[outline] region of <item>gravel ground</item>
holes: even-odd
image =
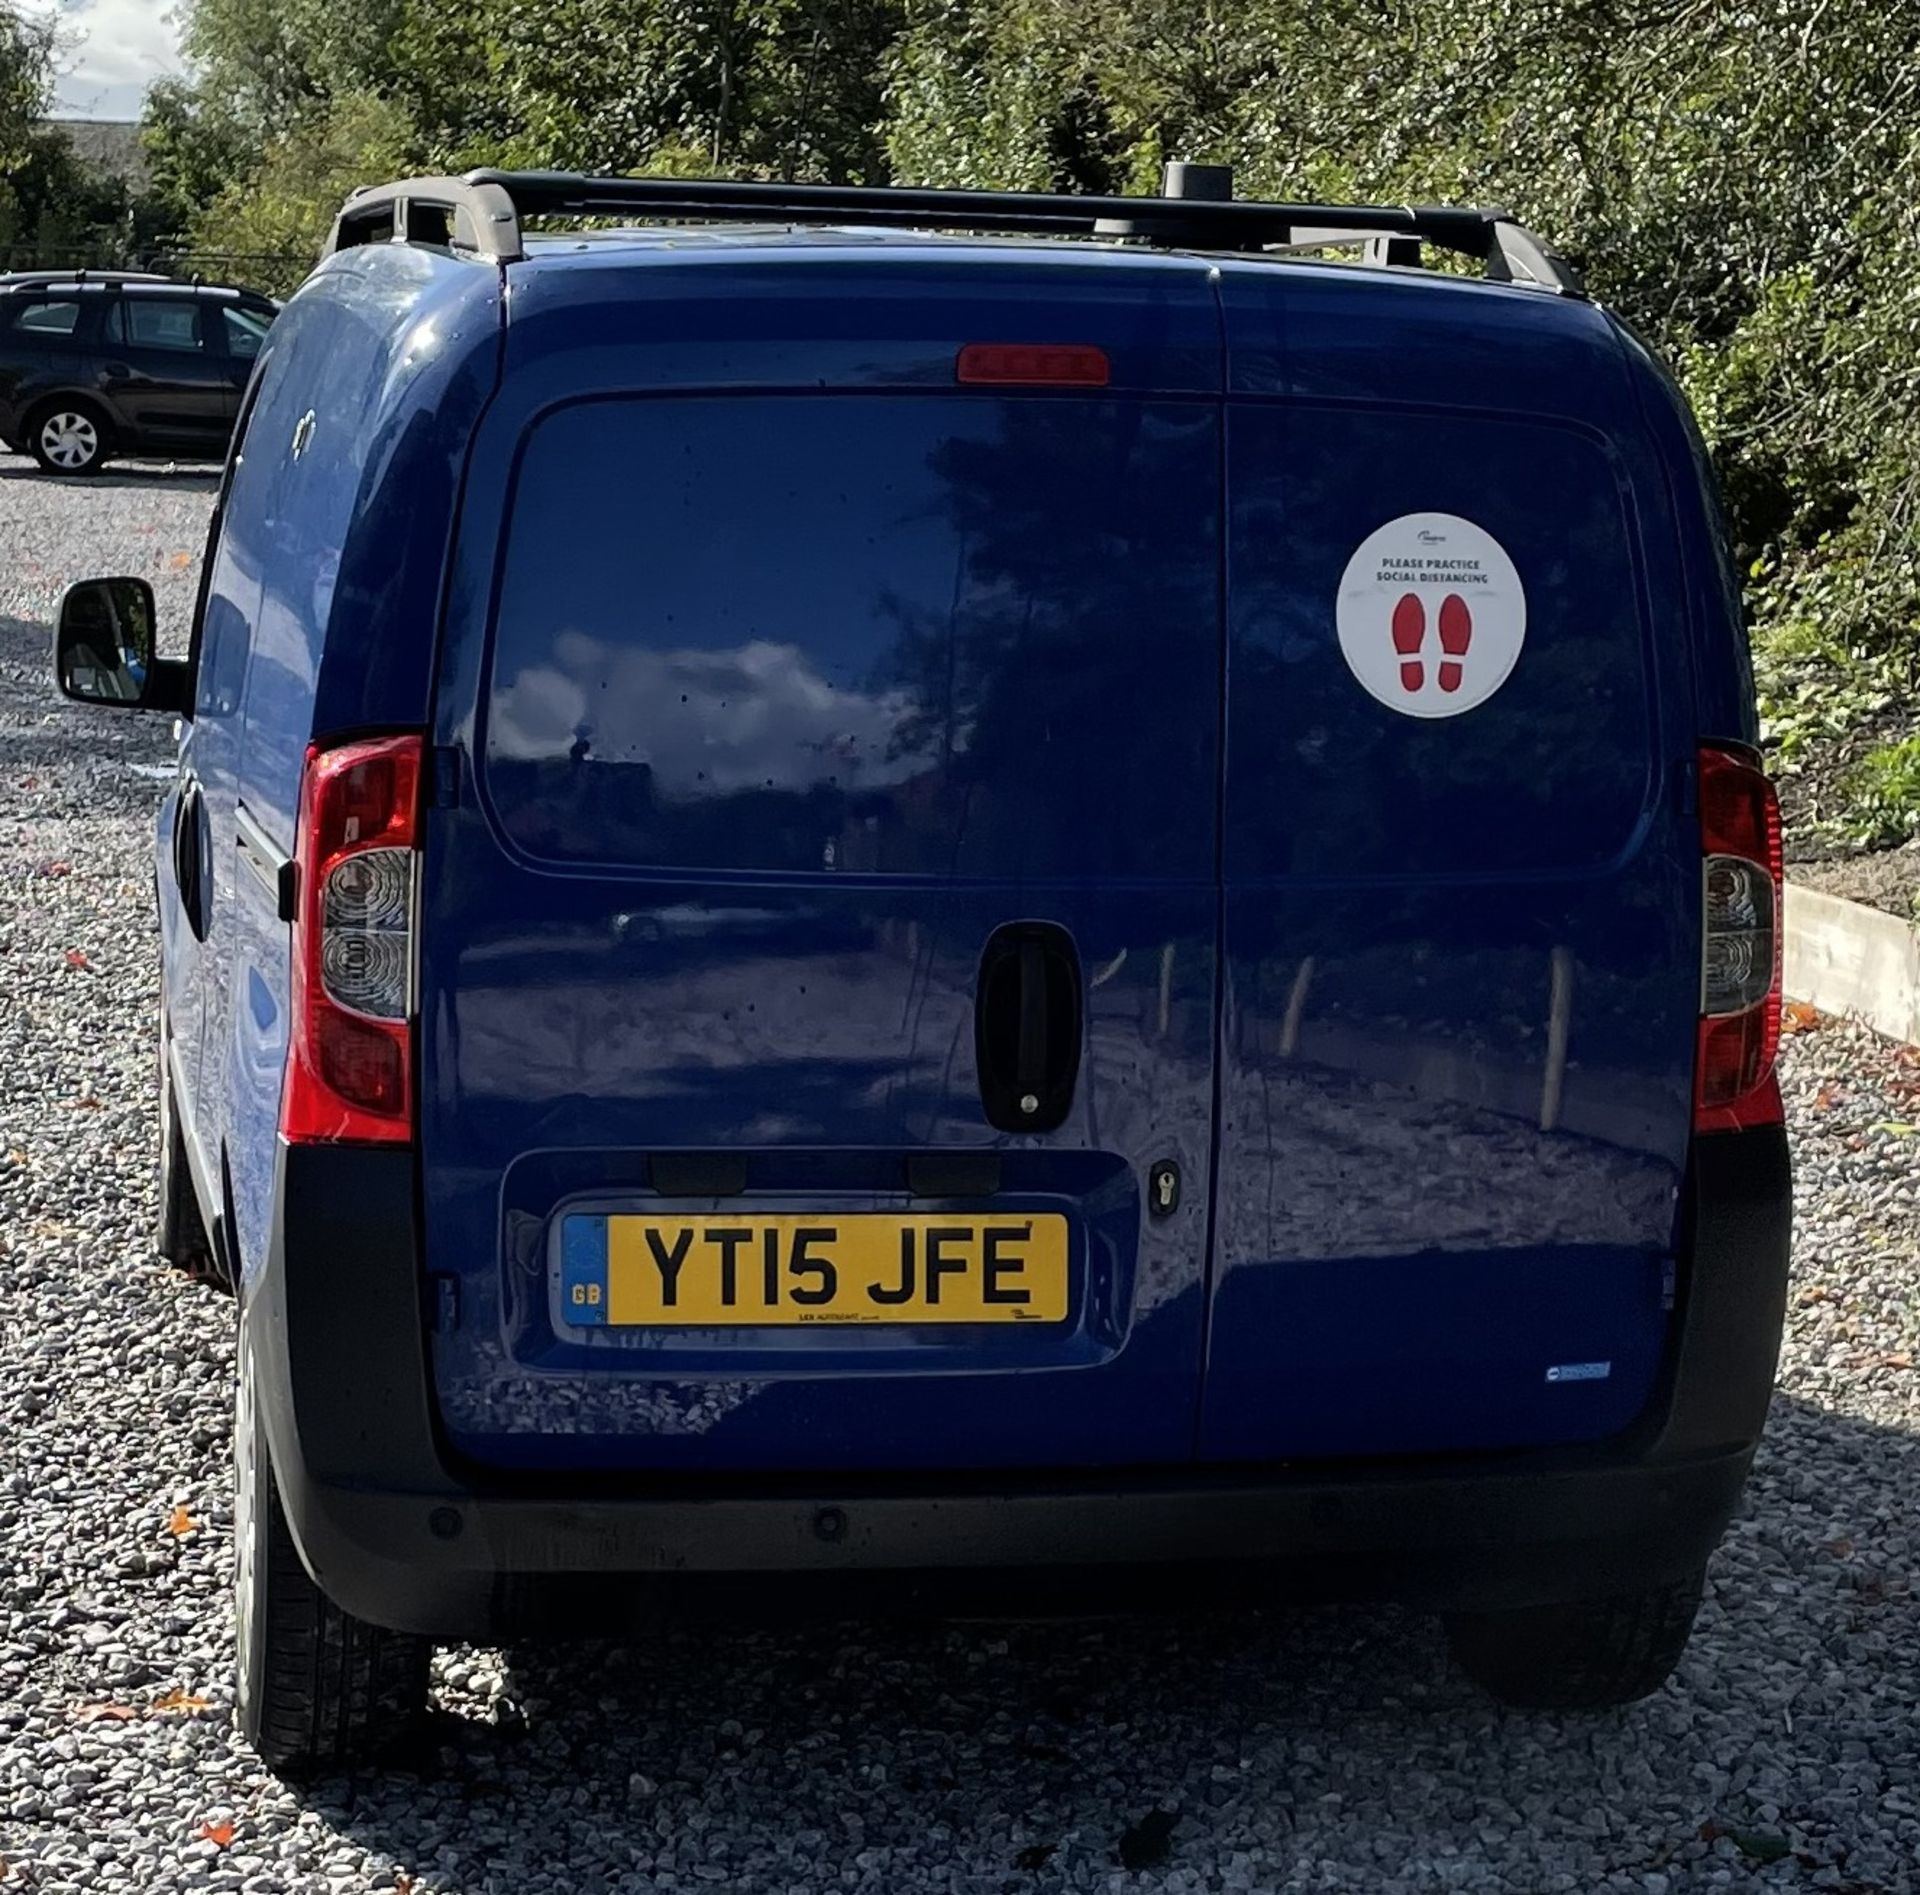
[[[1246,1619],[1072,1627],[688,1632],[645,1647],[451,1652],[439,1662],[437,1735],[416,1769],[288,1791],[267,1778],[229,1732],[229,1304],[159,1268],[150,1252],[154,963],[145,839],[168,737],[149,720],[59,707],[45,678],[46,621],[63,580],[81,571],[144,571],[184,625],[211,482],[142,470],[64,486],[0,463],[0,1062],[0,1881],[8,1891],[290,1890],[599,1895],[612,1890],[1438,1890],[1920,1889],[1920,1602],[1909,1587],[1919,1551],[1920,1057],[1823,1021],[1787,1042],[1801,1218],[1790,1336],[1770,1436],[1678,1682],[1646,1706],[1593,1719],[1503,1713],[1451,1671],[1431,1623],[1389,1611],[1329,1610]]]

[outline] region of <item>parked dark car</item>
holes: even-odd
[[[177,283],[130,273],[33,273],[0,278],[0,439],[55,474],[92,474],[110,458],[145,455],[215,461],[224,458],[247,378],[278,307],[268,296],[241,289]]]

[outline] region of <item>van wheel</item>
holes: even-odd
[[[1465,1672],[1498,1699],[1517,1708],[1544,1710],[1600,1709],[1625,1705],[1651,1695],[1666,1683],[1684,1653],[1702,1595],[1704,1572],[1650,1590],[1564,1604],[1449,1617],[1446,1628],[1454,1657]]]
[[[228,1288],[201,1213],[190,1172],[183,1128],[180,1124],[169,1061],[170,1034],[163,1005],[157,1033],[159,1056],[159,1160],[156,1246],[163,1259],[195,1280]]]
[[[256,1398],[256,1374],[244,1316],[239,1327],[235,1424],[234,1564],[238,1721],[242,1735],[272,1771],[292,1779],[348,1769],[386,1755],[415,1733],[425,1719],[431,1646],[425,1639],[366,1624],[334,1605],[308,1575],[292,1537],[278,1493]]]
[[[50,403],[37,413],[28,431],[28,449],[44,471],[64,475],[89,475],[103,466],[109,447],[109,429],[104,415],[90,403],[78,400],[59,400]]]

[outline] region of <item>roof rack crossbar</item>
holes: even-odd
[[[532,217],[623,217],[653,221],[818,222],[855,226],[1016,234],[1130,236],[1168,247],[1248,251],[1394,238],[1432,245],[1482,262],[1489,277],[1572,295],[1584,293],[1572,268],[1503,210],[1450,207],[1304,205],[1199,197],[1121,197],[968,190],[589,176],[565,172],[476,170],[463,176],[405,180],[360,191],[343,207],[328,243],[329,253],[371,241],[430,243],[505,264],[523,258],[522,223]],[[1404,244],[1377,252],[1397,256]]]

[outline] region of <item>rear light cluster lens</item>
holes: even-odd
[[[328,997],[344,1008],[381,1020],[403,1020],[408,1016],[411,961],[410,921],[413,879],[413,853],[408,849],[382,848],[346,857],[328,874],[322,892],[322,977]]]
[[[1783,852],[1778,798],[1754,755],[1728,747],[1703,746],[1699,754],[1699,794],[1703,858],[1703,963],[1695,1090],[1695,1128],[1702,1133],[1781,1123],[1783,1115],[1774,1065],[1780,1034]]]
[[[423,739],[409,735],[309,751],[303,785],[297,849],[297,910],[294,928],[294,1018],[282,1111],[282,1135],[294,1142],[404,1142],[412,1136],[413,907]]]

